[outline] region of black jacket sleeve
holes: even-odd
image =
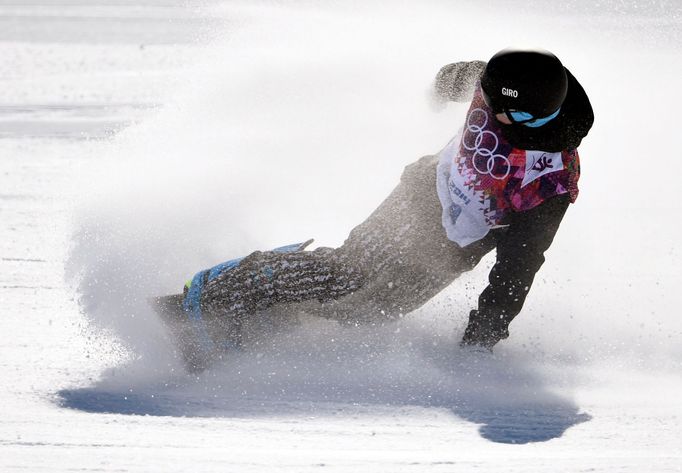
[[[508,336],[508,325],[521,310],[536,273],[545,261],[544,254],[551,244],[570,202],[569,196],[565,194],[551,198],[533,209],[522,212],[516,212],[512,214],[509,227],[503,230],[498,230],[496,262],[489,275],[489,284],[480,295],[478,309],[471,312],[468,326],[463,339],[463,344],[479,344],[491,347],[500,340]]]

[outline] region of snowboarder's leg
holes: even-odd
[[[322,302],[336,299],[356,291],[364,282],[364,274],[352,263],[343,259],[332,248],[319,248],[313,251],[298,251],[287,253],[257,251],[246,257],[235,267],[206,283],[202,290],[201,299],[201,311],[209,326],[218,328],[212,332],[216,335],[227,336],[238,343],[241,335],[240,330],[244,317],[267,309],[275,304],[287,304],[313,300]]]
[[[242,342],[242,327],[245,317],[266,309],[275,304],[287,304],[305,301],[328,301],[353,292],[363,284],[364,276],[355,266],[342,259],[331,248],[319,248],[314,251],[302,251],[312,240],[303,243],[290,245],[265,252],[257,251],[244,258],[234,259],[197,273],[185,287],[184,294],[156,298],[150,301],[166,325],[183,357],[189,371],[202,371],[225,351],[239,347]]]
[[[314,251],[295,251],[290,253],[268,252],[254,252],[202,286],[198,311],[211,329],[212,338],[227,337],[229,342],[239,343],[240,327],[245,317],[280,303],[285,304],[315,301],[300,306],[303,311],[349,323],[374,323],[392,319],[418,308],[447,286],[463,272],[472,269],[494,246],[494,238],[486,238],[463,249],[447,239],[441,224],[441,207],[436,191],[436,156],[428,156],[408,166],[401,177],[401,182],[367,220],[355,228],[340,249],[320,248]]]
[[[493,235],[463,248],[448,240],[441,223],[442,209],[436,190],[437,156],[426,156],[405,168],[399,184],[377,209],[364,222],[353,229],[343,246],[334,251],[339,260],[351,262],[366,276],[363,286],[353,293],[332,301],[320,308],[319,315],[353,323],[375,323],[395,318],[419,308],[446,287],[462,273],[471,269],[495,246],[495,239]]]

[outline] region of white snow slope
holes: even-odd
[[[682,470],[682,322],[676,298],[681,284],[679,170],[680,3],[676,1],[606,2],[424,2],[204,1],[198,4],[168,0],[0,0],[0,30],[0,471],[365,471],[369,472],[536,471],[662,472]],[[556,53],[585,86],[595,108],[596,124],[580,149],[582,161],[581,196],[568,213],[522,312],[492,358],[465,355],[456,345],[492,262],[490,257],[424,307],[388,328],[341,328],[326,320],[307,320],[293,327],[273,313],[254,318],[260,328],[246,349],[198,377],[185,374],[145,301],[148,296],[177,292],[194,272],[229,258],[313,237],[319,245],[336,246],[394,187],[404,165],[443,146],[460,125],[467,106],[453,103],[439,113],[431,109],[426,94],[437,69],[448,62],[486,58],[509,44],[542,46]]]

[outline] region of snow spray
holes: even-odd
[[[76,216],[69,272],[74,277],[83,312],[95,329],[103,329],[127,349],[139,373],[165,372],[175,365],[164,332],[145,300],[151,296],[176,293],[196,271],[252,251],[315,238],[318,245],[335,246],[380,203],[397,183],[403,167],[423,155],[436,153],[460,127],[467,104],[451,104],[438,114],[431,109],[427,94],[438,69],[449,62],[487,58],[506,45],[508,27],[489,20],[474,6],[451,6],[438,2],[386,7],[366,1],[322,8],[313,2],[229,3],[215,11],[233,20],[222,36],[204,47],[154,116],[116,135],[93,160],[94,174],[85,185],[88,191]],[[280,332],[204,375],[204,385],[236,394],[389,401],[442,399],[473,385],[490,394],[500,382],[507,393],[524,384],[551,398],[544,386],[554,363],[580,364],[611,356],[618,366],[653,355],[679,364],[681,349],[666,336],[680,334],[680,321],[674,321],[668,294],[680,273],[657,286],[657,274],[672,275],[680,255],[673,252],[663,259],[643,242],[669,245],[667,237],[628,222],[635,210],[651,229],[660,224],[657,216],[620,197],[626,169],[641,157],[623,139],[641,140],[638,124],[616,113],[618,82],[611,82],[602,65],[609,44],[584,50],[587,39],[567,43],[558,35],[542,35],[541,13],[519,17],[514,31],[517,43],[541,46],[556,53],[584,85],[595,107],[596,124],[581,150],[583,173],[580,198],[567,215],[519,318],[511,325],[511,338],[498,346],[497,361],[472,367],[459,353],[456,345],[492,262],[492,255],[427,305],[389,328],[343,329],[328,321],[314,321]],[[615,69],[634,59],[645,65],[656,62],[640,50],[627,57],[608,52]],[[666,87],[631,100],[630,112],[641,110]],[[639,182],[639,195],[646,195],[648,182]],[[519,400],[532,395],[520,388]],[[660,185],[659,196],[673,192]],[[660,145],[653,141],[647,151],[654,152]]]

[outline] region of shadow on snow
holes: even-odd
[[[354,416],[409,413],[416,409],[429,409],[429,414],[421,414],[441,420],[450,412],[460,418],[480,425],[479,431],[482,437],[493,442],[515,444],[548,441],[562,436],[566,429],[592,419],[588,414],[582,413],[571,398],[550,390],[551,378],[537,362],[512,354],[490,356],[468,353],[457,348],[455,341],[435,338],[432,333],[407,328],[408,330],[388,330],[384,328],[304,331],[300,330],[268,338],[267,344],[252,346],[198,376],[179,374],[182,370],[171,370],[167,362],[162,369],[150,369],[150,360],[138,360],[126,366],[110,370],[92,387],[59,390],[57,400],[61,406],[86,412],[131,415],[238,418],[343,415],[346,411]]]

